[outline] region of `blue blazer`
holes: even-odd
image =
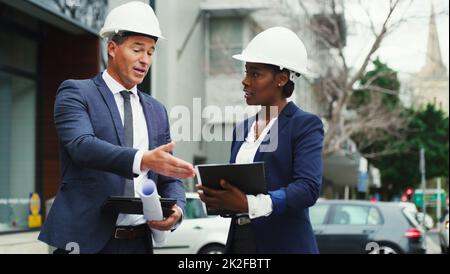
[[[258,149],[253,162],[264,162],[267,187],[273,203],[273,211],[269,216],[252,219],[251,227],[255,236],[258,253],[318,253],[318,248],[310,221],[308,208],[314,205],[319,196],[322,178],[322,153],[324,132],[321,120],[315,115],[303,111],[290,101],[285,107]],[[235,128],[231,150],[230,162],[234,164],[238,152],[255,118],[251,117]],[[236,223],[232,221],[227,244],[229,250]],[[272,141],[276,145],[271,153],[269,145]],[[263,144],[270,150],[262,152]]]
[[[123,195],[125,179],[131,179],[136,176],[132,171],[134,157],[137,150],[124,146],[124,131],[118,109],[113,95],[102,78],[100,73],[95,78],[83,80],[67,80],[62,83],[57,92],[54,111],[54,118],[60,145],[61,183],[57,195],[40,233],[39,240],[55,247],[64,249],[68,243],[73,242],[78,244],[82,253],[97,253],[103,248],[111,237],[118,215],[114,214],[107,214],[101,211],[101,206],[107,197],[113,195],[118,196]],[[147,124],[149,143],[149,150],[171,141],[167,113],[163,105],[147,94],[137,91],[142,105]],[[177,198],[177,205],[184,210],[185,202],[185,192],[181,181],[173,178],[162,176],[150,171],[147,176],[156,182],[159,194],[163,197]]]

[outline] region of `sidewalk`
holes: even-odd
[[[39,236],[39,231],[35,232],[29,232],[8,234],[4,235],[0,235],[0,254],[48,254],[48,246],[45,244],[37,240],[38,234]]]
[[[442,253],[440,243],[439,234],[438,230],[429,230],[426,234],[426,254],[440,254]]]

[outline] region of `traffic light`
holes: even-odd
[[[406,203],[406,201],[410,201],[412,200],[411,198],[414,191],[413,192],[413,188],[407,188],[405,192],[406,196],[405,194],[402,198],[402,201],[404,198]]]
[[[411,188],[407,188],[406,190],[406,194],[407,196],[411,196],[413,193],[413,189]]]

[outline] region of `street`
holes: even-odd
[[[443,253],[441,251],[439,236],[438,231],[434,230],[431,230],[426,233],[426,250],[427,248],[426,254],[439,254]]]

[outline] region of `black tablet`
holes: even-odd
[[[264,162],[254,162],[256,163],[242,164],[213,164],[199,165],[195,166],[198,174],[198,180],[201,184],[214,189],[221,189],[220,180],[223,179],[238,188],[246,194],[256,195],[259,194],[266,194],[267,190],[265,178]]]
[[[213,164],[199,165],[195,166],[197,173],[197,179],[199,183],[210,188],[217,189],[223,189],[220,185],[220,180],[223,179],[238,188],[246,194],[254,195],[261,194],[267,194],[267,188],[265,178],[264,162],[255,162],[257,163],[241,164]],[[223,217],[228,217],[237,212],[227,211],[214,211],[209,208],[207,208],[208,215],[220,215]]]
[[[135,214],[143,214],[143,207],[141,199],[137,197],[112,196],[111,196],[105,200],[102,206],[102,210],[105,212],[112,213]],[[168,217],[175,212],[171,209],[176,203],[177,199],[167,198],[160,198],[160,201],[164,217]]]

